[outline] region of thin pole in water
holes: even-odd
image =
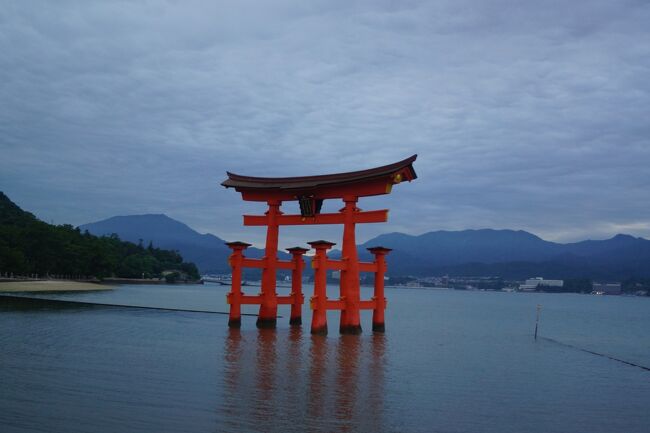
[[[543,307],[539,304],[537,304],[536,309],[536,322],[534,334],[534,338],[536,341],[537,337],[538,331],[538,326],[540,315],[541,307]]]

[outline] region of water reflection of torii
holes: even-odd
[[[300,328],[289,328],[289,339],[278,339],[274,331],[264,330],[242,336],[243,330],[229,329],[225,339],[224,354],[224,400],[221,404],[219,416],[221,427],[228,431],[246,431],[250,430],[272,432],[296,431],[317,432],[383,431],[386,427],[383,417],[385,392],[384,388],[386,335],[376,334],[366,338],[343,336],[337,339],[314,337],[305,339]],[[337,386],[326,386],[334,382]]]
[[[332,260],[327,257],[327,250],[336,244],[321,240],[308,243],[317,251],[311,263],[315,270],[314,294],[309,305],[313,310],[311,332],[317,334],[327,334],[327,310],[341,310],[340,321],[340,333],[361,333],[360,309],[373,309],[373,331],[384,332],[384,312],[386,304],[383,291],[384,278],[386,267],[384,257],[391,249],[378,247],[368,249],[375,257],[374,262],[359,262],[356,246],[355,231],[356,224],[386,222],[388,217],[388,210],[363,211],[356,206],[359,197],[386,194],[390,193],[393,185],[405,180],[411,181],[417,177],[412,165],[418,155],[413,155],[405,160],[385,166],[354,172],[302,177],[268,178],[244,176],[227,172],[228,178],[222,184],[241,193],[243,200],[265,202],[269,207],[265,215],[244,215],[244,226],[267,226],[265,256],[261,259],[246,258],[243,253],[250,244],[242,242],[230,242],[226,244],[234,251],[228,260],[232,270],[232,288],[228,296],[230,307],[229,327],[241,326],[241,304],[260,304],[257,326],[261,328],[275,328],[278,304],[291,304],[291,325],[301,325],[301,307],[304,301],[301,284],[304,262],[302,257],[308,250],[299,246],[288,250],[292,255],[292,260],[281,260],[277,259],[279,226],[292,225],[343,224],[342,260]],[[261,294],[256,295],[244,295],[241,290],[242,268],[262,268]],[[359,272],[375,272],[375,291],[372,300],[360,300]],[[292,290],[289,296],[278,296],[276,292],[276,269],[292,270]],[[332,301],[326,297],[326,270],[340,270],[340,298]],[[339,213],[320,213],[324,199],[343,199],[344,206]],[[285,201],[299,201],[300,214],[286,215],[279,209]]]

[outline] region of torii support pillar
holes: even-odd
[[[313,311],[312,315],[311,334],[325,335],[328,333],[327,324],[327,294],[326,290],[327,280],[327,250],[331,248],[336,243],[320,240],[318,241],[308,242],[316,251],[315,255],[312,259],[312,266],[314,269],[314,294],[310,301],[310,305]]]
[[[292,256],[293,269],[292,270],[292,283],[291,296],[292,300],[291,307],[290,325],[302,325],[302,305],[304,302],[304,296],[302,290],[302,274],[305,263],[302,256],[309,250],[301,247],[294,247],[286,249]]]
[[[227,295],[227,302],[230,306],[229,321],[227,326],[234,328],[239,328],[241,325],[241,309],[242,293],[241,289],[242,279],[242,266],[244,258],[243,251],[252,244],[242,242],[229,242],[225,244],[233,250],[233,251],[229,258],[229,263],[232,269],[231,291]]]
[[[385,257],[392,249],[381,247],[373,247],[371,248],[367,248],[375,257],[375,262],[376,268],[374,282],[374,294],[373,299],[375,306],[373,310],[372,328],[374,332],[385,332],[385,326],[384,315],[387,302],[384,293],[384,278],[387,267],[386,264]]]

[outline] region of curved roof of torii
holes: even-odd
[[[400,174],[404,180],[414,180],[417,176],[412,164],[416,160],[417,154],[403,160],[384,166],[358,171],[323,175],[292,177],[256,177],[240,175],[227,171],[228,178],[220,184],[226,188],[231,187],[239,191],[256,191],[263,192],[280,191],[299,195],[303,193],[315,193],[319,190],[335,188],[384,179]]]

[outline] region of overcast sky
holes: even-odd
[[[389,223],[359,227],[360,242],[383,232],[400,231],[413,234],[442,229],[493,228],[524,229],[556,242],[606,238],[620,232],[650,238],[650,8],[649,1],[333,1],[156,1],[121,2],[4,0],[0,14],[0,189],[18,204],[47,222],[81,224],[117,215],[164,213],[202,232],[210,232],[228,240],[263,242],[263,230],[242,228],[241,213],[261,213],[262,205],[241,201],[239,194],[219,186],[227,171],[256,176],[294,176],[356,170],[390,163],[417,153],[417,181],[395,186],[392,194],[360,201],[361,209],[391,208]],[[324,237],[337,242],[341,232],[339,227],[284,230],[281,247]],[[285,211],[298,210],[294,202]]]

